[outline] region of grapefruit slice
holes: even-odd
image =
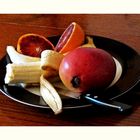
[[[41,55],[42,51],[47,50],[54,50],[54,46],[53,45],[48,39],[43,36],[36,34],[30,33],[32,34],[25,34],[21,36],[18,40],[17,45],[17,52],[21,53],[22,54],[34,57],[41,57]]]
[[[70,51],[82,45],[85,39],[85,34],[83,30],[77,23],[73,22],[66,28],[66,29],[61,36],[55,48],[55,51],[59,52],[64,54],[65,53]]]

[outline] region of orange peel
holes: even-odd
[[[82,45],[85,39],[85,34],[83,30],[76,22],[72,22],[66,29],[61,36],[55,48],[55,50],[63,54],[72,50]]]

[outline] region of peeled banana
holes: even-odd
[[[40,77],[42,73],[41,69],[40,68],[40,62],[27,62],[29,63],[14,64],[15,63],[9,64],[7,64],[6,69],[5,83],[8,84],[27,83],[25,84],[32,83],[39,83],[40,81]]]
[[[64,55],[59,53],[52,50],[47,50],[43,51],[41,55],[41,60],[40,58],[32,57],[21,54],[17,52],[13,46],[8,46],[7,48],[7,52],[12,62],[13,63],[7,64],[6,68],[6,72],[5,79],[4,79],[6,84],[23,84],[27,85],[40,84],[40,94],[46,103],[54,112],[56,114],[60,113],[62,110],[62,101],[58,93],[54,87],[47,79],[52,79],[49,81],[57,81],[61,79],[59,78],[58,77],[59,73],[58,75],[59,66],[64,56]],[[56,86],[63,86],[58,84],[57,84]]]

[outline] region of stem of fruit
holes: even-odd
[[[92,38],[88,36],[85,38],[87,39],[87,43],[81,46],[82,47],[91,47],[96,48],[96,47],[93,41],[93,38]]]

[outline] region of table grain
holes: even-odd
[[[37,33],[45,36],[46,37],[54,35],[58,35],[62,34],[65,29],[70,23],[74,21],[80,24],[87,34],[92,35],[97,35],[106,37],[114,39],[122,42],[133,48],[136,52],[140,53],[140,14],[1,14],[0,17],[0,59],[2,59],[6,53],[6,46],[11,45],[16,46],[17,41],[19,37],[23,34],[28,33]],[[94,107],[82,109],[76,109],[64,110],[60,115],[54,115],[51,110],[45,109],[36,108],[24,105],[16,102],[10,99],[4,95],[0,92],[0,125],[3,126],[140,126],[140,88],[139,84],[133,91],[127,95],[117,100],[133,105],[133,111],[126,114],[123,114],[112,111],[101,109],[95,109]]]

